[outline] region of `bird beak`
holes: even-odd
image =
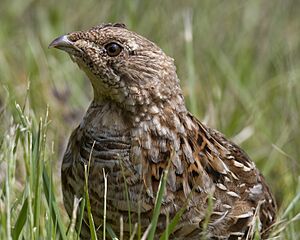
[[[64,51],[68,53],[73,55],[79,52],[80,53],[82,53],[82,50],[76,46],[75,46],[74,42],[73,42],[69,40],[67,35],[63,35],[55,39],[49,44],[48,48],[56,48]]]

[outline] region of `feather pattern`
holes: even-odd
[[[88,187],[94,220],[101,238],[101,225],[103,220],[104,194],[104,183],[103,168],[107,174],[108,189],[107,194],[107,222],[111,225],[115,232],[119,232],[119,220],[122,215],[124,223],[124,235],[129,238],[129,210],[132,223],[139,223],[142,229],[146,230],[150,223],[160,180],[164,170],[168,168],[167,183],[156,232],[157,239],[165,229],[167,217],[173,218],[181,208],[185,208],[178,224],[169,238],[174,239],[198,239],[202,236],[211,239],[253,239],[255,221],[259,218],[261,238],[267,238],[270,226],[274,223],[276,215],[276,203],[263,177],[255,165],[243,150],[216,130],[206,126],[187,111],[174,64],[173,59],[167,56],[155,44],[135,33],[128,30],[121,24],[105,24],[86,31],[74,32],[53,41],[50,45],[68,52],[76,63],[84,70],[93,85],[94,98],[81,123],[72,133],[65,153],[61,170],[64,202],[67,212],[71,217],[74,199],[84,197],[84,164],[90,164]],[[87,214],[80,237],[90,239]]]

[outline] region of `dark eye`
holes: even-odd
[[[119,44],[112,42],[114,43],[107,43],[109,44],[105,45],[105,49],[106,49],[108,55],[112,57],[114,57],[118,55],[119,55],[122,50],[122,48]]]

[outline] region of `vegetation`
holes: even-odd
[[[79,122],[92,96],[90,84],[84,75],[72,62],[65,53],[47,49],[48,44],[56,37],[67,32],[87,28],[105,22],[124,22],[131,29],[149,38],[175,59],[179,75],[189,109],[209,125],[218,129],[243,147],[262,171],[276,196],[279,208],[278,224],[272,234],[280,239],[300,239],[300,233],[300,125],[300,2],[296,0],[252,1],[191,0],[149,1],[134,0],[116,1],[83,1],[1,0],[0,7],[0,155],[0,239],[36,239],[77,238],[72,228],[66,233],[69,223],[69,219],[63,207],[60,186],[60,165],[67,138],[71,131]],[[113,235],[109,230],[106,235]]]

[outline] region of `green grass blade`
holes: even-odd
[[[293,199],[288,206],[284,212],[281,217],[282,219],[286,218],[291,211],[293,209],[297,206],[299,206],[300,196],[300,191]]]
[[[172,233],[179,222],[182,215],[186,209],[186,207],[182,207],[176,214],[169,224],[167,225],[166,229],[163,233],[160,238],[160,240],[165,240],[169,239],[170,234]]]
[[[57,222],[57,228],[60,239],[65,240],[67,240],[66,235],[66,230],[59,212],[59,207],[58,209],[57,203],[53,190],[54,189],[49,186],[52,184],[49,179],[49,177],[45,168],[43,170],[43,184],[45,196],[48,203],[49,208],[52,209],[52,214],[51,214],[53,222],[56,224]],[[50,193],[51,195],[51,202],[49,201],[50,199]]]
[[[80,238],[80,234],[82,227],[83,218],[84,214],[84,210],[86,206],[86,203],[85,198],[82,198],[80,204],[80,210],[79,219],[77,220],[79,225],[78,227],[77,236],[77,240],[81,239]]]
[[[156,198],[155,205],[152,218],[151,224],[151,228],[149,232],[148,239],[149,240],[153,240],[155,235],[155,232],[158,220],[160,213],[161,206],[163,199],[164,193],[165,191],[167,178],[168,172],[169,171],[165,170],[159,184],[158,192]]]
[[[18,240],[21,232],[25,224],[27,219],[28,205],[28,199],[26,198],[19,213],[17,220],[14,227],[12,231],[12,234],[13,240]]]
[[[89,225],[91,237],[92,240],[96,240],[97,238],[97,236],[94,222],[93,218],[92,213],[90,202],[88,190],[88,167],[87,165],[83,166],[85,167],[85,192],[86,206],[88,214]]]
[[[36,176],[34,190],[35,188],[34,197],[34,227],[36,228],[35,233],[36,237],[40,236],[39,235],[40,216],[41,204],[41,186],[40,181],[41,177],[42,165],[43,165],[40,152],[41,152],[41,136],[42,126],[40,121],[37,134],[37,139],[35,139],[35,142],[33,150],[33,156],[34,160],[36,163]]]
[[[109,224],[107,224],[106,227],[106,229],[108,233],[112,240],[118,240],[118,237],[117,236]]]

